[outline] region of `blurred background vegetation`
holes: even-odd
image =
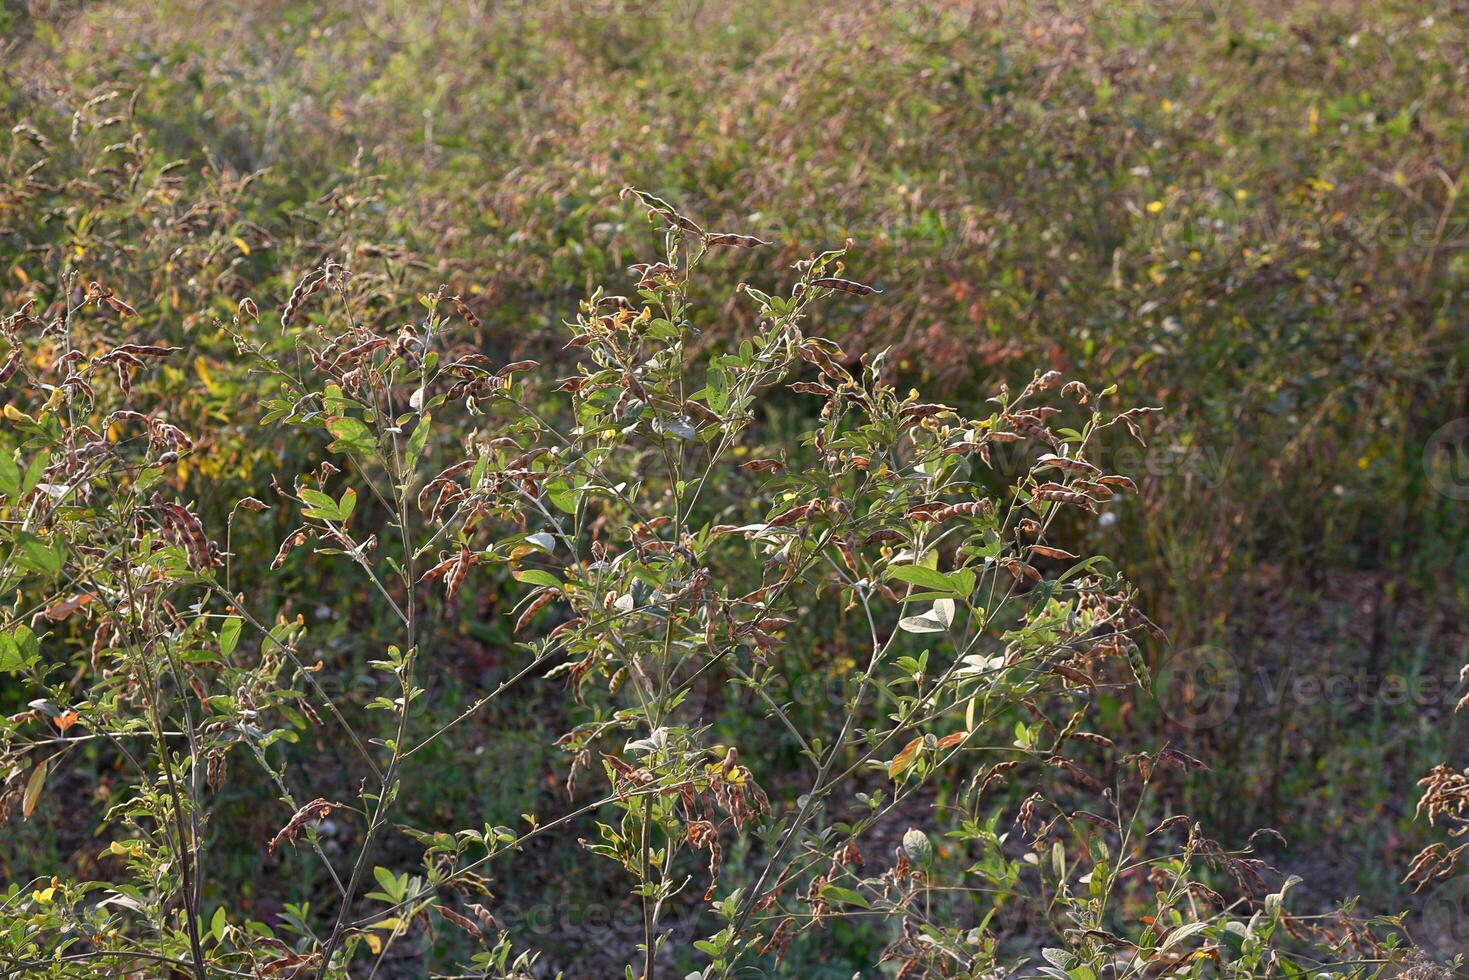
[[[1186,725],[1148,701],[1106,703],[1098,727],[1126,746],[1173,742],[1214,765],[1168,785],[1162,808],[1188,811],[1227,844],[1269,825],[1288,839],[1271,857],[1320,904],[1358,893],[1372,912],[1414,903],[1398,880],[1432,830],[1414,823],[1415,781],[1438,761],[1465,762],[1465,734],[1452,713],[1469,630],[1469,504],[1436,491],[1422,462],[1428,437],[1469,410],[1469,206],[1461,200],[1469,138],[1469,4],[1438,2],[1140,0],[856,3],[450,0],[444,4],[187,0],[6,3],[0,13],[0,308],[53,299],[64,272],[103,282],[139,310],[132,332],[188,349],[139,396],[205,440],[176,476],[210,527],[222,527],[233,502],[321,459],[322,449],[258,424],[261,391],[220,326],[249,295],[271,321],[304,271],[334,257],[371,288],[376,322],[411,316],[414,294],[447,282],[483,319],[481,346],[495,356],[554,356],[558,325],[593,284],[633,285],[624,268],[653,254],[656,233],[616,196],[629,183],[676,201],[708,227],[761,235],[780,250],[719,260],[757,286],[812,250],[854,237],[863,278],[885,288],[880,302],[832,304],[816,327],[856,351],[891,345],[900,380],[966,409],[1040,368],[1121,387],[1124,403],[1161,406],[1144,448],[1115,446],[1116,465],[1143,489],[1077,531],[1120,562],[1173,642],[1148,652],[1155,666],[1218,648],[1241,673],[1240,702],[1217,726]],[[540,698],[456,731],[405,801],[416,821],[509,822],[560,787],[560,686],[545,683]],[[337,685],[349,698],[381,614],[370,595],[333,588],[331,566],[298,557],[253,600],[308,619]],[[441,630],[440,692],[473,692],[502,676],[511,642],[493,586],[467,598]],[[212,845],[257,916],[272,913],[269,875],[308,875],[306,863],[260,852],[275,826],[244,781],[212,832],[241,846]],[[93,860],[92,827],[57,810],[11,826],[0,846],[0,879]],[[522,905],[596,892],[579,854],[536,854],[544,883]],[[815,630],[781,649],[818,692],[852,668]],[[235,525],[231,547],[241,568],[268,563],[287,528],[269,516]],[[863,963],[874,940],[857,932],[810,956],[804,977]],[[547,944],[567,964],[586,954],[586,929],[548,915]],[[110,773],[72,767],[61,790],[82,801],[106,796]],[[734,742],[745,725],[779,753],[781,740],[755,710],[720,714]],[[746,330],[751,307],[728,305],[706,344]],[[778,402],[766,422],[772,445],[797,424]],[[605,930],[636,916],[610,906]],[[21,708],[0,682],[0,709]]]

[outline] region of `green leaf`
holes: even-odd
[[[823,897],[835,899],[846,904],[853,905],[865,909],[869,908],[870,904],[866,898],[856,891],[827,883],[821,889]]]
[[[36,536],[25,532],[21,532],[16,535],[16,549],[13,557],[17,563],[28,570],[51,576],[59,572],[62,566],[62,555],[50,544]]]
[[[902,848],[912,862],[920,868],[926,868],[932,860],[933,850],[932,842],[926,833],[916,828],[909,828],[904,834],[902,840]]]
[[[418,423],[408,441],[406,469],[412,469],[422,454],[431,430],[432,415],[426,413]]]
[[[916,565],[892,565],[887,571],[887,577],[919,586],[923,588],[943,592],[956,592],[949,577],[935,570]]]
[[[693,439],[697,434],[695,427],[687,421],[679,417],[668,417],[659,420],[655,426],[657,430],[671,434],[680,439],[685,441]]]
[[[327,429],[336,438],[330,447],[333,451],[348,453],[356,453],[372,456],[376,449],[376,441],[367,425],[360,420],[349,416],[343,416],[328,420]]]
[[[14,497],[19,493],[21,482],[21,473],[19,467],[11,456],[0,452],[0,492],[9,497]]]
[[[20,490],[20,496],[26,495],[38,485],[44,473],[48,460],[45,455],[39,455],[28,464]]]
[[[23,660],[30,664],[40,656],[39,642],[32,630],[28,626],[19,625],[14,628],[12,636]]]
[[[1057,584],[1063,583],[1076,576],[1088,571],[1102,563],[1110,563],[1111,559],[1104,555],[1097,555],[1088,558],[1075,565],[1062,574],[1057,580]]]
[[[568,514],[576,514],[578,495],[575,489],[564,479],[558,479],[547,484],[545,488],[546,495],[557,509]]]
[[[663,318],[656,318],[649,321],[646,326],[647,334],[655,339],[671,340],[677,337],[678,331],[674,324]]]
[[[340,522],[343,518],[337,501],[321,491],[303,487],[299,492],[300,499],[309,506],[303,513],[306,517]]]
[[[211,921],[210,930],[216,942],[222,942],[228,925],[226,912],[224,906],[222,905],[216,909]]]
[[[706,387],[706,400],[710,409],[718,414],[722,414],[727,408],[729,404],[730,387],[727,373],[718,364],[710,366]]]
[[[560,590],[564,587],[560,579],[550,572],[540,569],[526,569],[515,574],[516,579],[522,583],[547,587]]]
[[[338,504],[338,508],[340,515],[340,520],[344,522],[349,519],[355,508],[357,501],[357,493],[353,488],[348,488],[344,493]]]
[[[393,901],[397,901],[401,896],[401,890],[399,880],[390,870],[381,866],[375,866],[373,870],[374,876],[382,890],[391,897]]]
[[[220,646],[225,657],[230,656],[236,647],[241,633],[242,621],[239,617],[231,617],[226,619],[220,630]]]
[[[0,671],[15,673],[29,666],[29,662],[20,645],[15,638],[7,634],[0,634]],[[17,631],[27,629],[23,627],[17,627]]]
[[[1185,924],[1171,932],[1158,948],[1159,952],[1164,952],[1194,936],[1201,934],[1210,928],[1212,923],[1208,921],[1203,921]]]
[[[1062,970],[1070,970],[1078,961],[1076,956],[1067,950],[1061,948],[1051,947],[1042,949],[1042,957],[1051,965]]]

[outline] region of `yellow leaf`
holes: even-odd
[[[373,933],[364,933],[363,937],[373,954],[375,955],[380,953],[382,949],[382,939]]]
[[[967,739],[970,734],[966,731],[962,731],[953,733],[938,740],[937,744],[939,749],[947,749],[963,743]]]
[[[219,394],[223,389],[215,375],[209,362],[205,357],[200,356],[195,359],[194,366],[197,374],[208,392],[212,394]]]
[[[918,738],[909,742],[888,765],[889,777],[895,779],[911,767],[916,761],[922,746],[922,739]]]
[[[38,803],[45,781],[49,764],[49,760],[41,762],[33,772],[27,783],[23,794],[22,805],[23,816],[27,819],[32,815]]]
[[[240,236],[236,236],[231,239],[243,255],[249,255],[251,250],[247,243],[246,243]]]

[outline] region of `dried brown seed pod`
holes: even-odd
[[[722,417],[712,411],[706,406],[699,402],[687,399],[684,403],[684,409],[690,414],[698,416],[701,420],[712,423],[720,423],[724,421]]]
[[[681,229],[701,237],[705,234],[701,226],[688,217],[672,211],[657,212],[671,223]]]
[[[506,365],[496,372],[496,377],[504,380],[514,373],[518,373],[532,370],[540,366],[540,362],[533,360],[521,360]]]
[[[461,299],[460,295],[455,295],[451,297],[451,302],[455,309],[471,326],[477,330],[482,327],[482,323],[480,319]]]
[[[752,248],[774,244],[752,236],[723,233],[709,234],[705,240],[707,245],[714,246],[728,246],[742,248]]]
[[[1095,474],[1102,472],[1099,468],[1092,464],[1083,460],[1048,453],[1040,456],[1037,460],[1036,467],[1052,467],[1078,473]]]
[[[932,516],[935,522],[941,522],[957,516],[977,516],[991,512],[993,507],[992,503],[986,499],[959,503],[942,507],[933,512]]]
[[[1131,479],[1125,476],[1117,475],[1100,476],[1095,482],[1101,485],[1109,487],[1127,490],[1135,493],[1139,491],[1135,482]]]
[[[544,589],[517,619],[513,631],[518,633],[526,626],[537,613],[556,598],[559,593],[553,589]]]
[[[22,356],[20,348],[15,348],[10,353],[3,366],[0,366],[0,384],[6,383],[14,376],[22,361]]]
[[[337,805],[319,797],[302,806],[290,820],[268,843],[268,854],[273,855],[278,846],[284,842],[294,843],[296,837],[307,822],[327,816]]]
[[[216,550],[209,541],[199,518],[182,505],[164,500],[155,492],[150,502],[159,517],[159,522],[166,538],[184,549],[190,565],[195,571],[202,571],[223,563]]]
[[[814,394],[829,397],[835,394],[835,390],[823,384],[811,382],[796,382],[790,386],[793,392],[800,393]]]
[[[859,282],[845,279],[828,277],[812,280],[811,285],[818,287],[828,288],[838,291],[858,295],[867,295],[882,292],[879,289]]]
[[[304,544],[311,536],[307,527],[301,527],[286,536],[270,566],[273,570],[281,567],[294,549]]]
[[[281,316],[281,326],[283,331],[292,323],[299,313],[306,299],[321,289],[327,280],[327,274],[319,271],[314,271],[309,273],[299,282],[290,295]]]

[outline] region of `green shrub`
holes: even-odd
[[[767,249],[716,249],[681,284],[698,330],[683,338],[691,388],[718,359],[768,331],[763,306],[726,288],[789,296],[792,266],[811,244],[858,240],[880,298],[841,292],[804,310],[804,334],[827,336],[851,352],[888,350],[882,382],[952,404],[958,418],[987,418],[996,392],[1023,390],[1036,367],[1117,387],[1119,405],[1154,406],[1146,447],[1116,425],[1094,435],[1088,457],[1109,473],[1130,474],[1142,492],[1110,499],[1097,514],[1062,507],[1048,533],[1079,555],[1106,554],[1138,585],[1148,612],[1179,649],[1141,639],[1143,667],[1204,668],[1223,649],[1245,680],[1239,708],[1215,727],[1183,725],[1116,675],[1096,686],[1092,723],[1127,753],[1171,743],[1212,769],[1165,767],[1149,779],[1142,831],[1183,810],[1235,845],[1270,823],[1290,830],[1291,849],[1264,841],[1257,855],[1311,879],[1296,905],[1321,913],[1334,895],[1360,890],[1371,913],[1434,899],[1409,898],[1399,880],[1434,829],[1414,820],[1412,782],[1447,759],[1455,773],[1453,707],[1464,617],[1464,506],[1435,489],[1422,446],[1445,421],[1463,415],[1463,18],[1451,2],[1232,4],[32,4],[0,16],[0,313],[35,306],[6,399],[35,418],[68,350],[59,322],[94,281],[139,315],[95,317],[95,302],[69,325],[89,359],[127,343],[181,348],[132,373],[130,393],[93,379],[100,405],[139,412],[103,435],[135,450],[146,425],[175,424],[195,441],[154,478],[228,553],[222,584],[274,628],[294,620],[318,691],[287,664],[271,683],[295,692],[265,717],[289,717],[294,699],[330,700],[353,729],[383,737],[366,705],[394,693],[369,667],[403,625],[372,579],[344,558],[300,548],[263,574],[299,521],[269,488],[343,458],[283,419],[262,426],[261,404],[321,391],[326,379],[303,349],[355,326],[392,339],[436,304],[455,352],[542,362],[516,396],[552,425],[571,425],[572,395],[539,381],[566,375],[586,353],[563,345],[562,318],[599,285],[633,295],[624,267],[663,245],[640,204],[616,201],[624,183],[700,203],[699,219],[773,241]],[[412,828],[514,823],[518,813],[562,813],[600,778],[578,734],[642,707],[632,686],[591,677],[566,697],[550,660],[412,757],[390,822]],[[335,887],[325,866],[282,852],[260,857],[283,814],[260,804],[281,794],[353,802],[370,770],[328,712],[268,747],[269,769],[238,759],[211,798],[200,905],[277,927],[286,901],[333,909]],[[710,725],[705,742],[735,747],[774,801],[799,791],[806,749],[792,731],[833,740],[866,660],[855,610],[810,601],[764,654],[764,673],[691,677],[680,711]],[[519,874],[489,882],[503,924],[538,940],[541,968],[602,975],[612,968],[586,936],[621,952],[641,933],[641,910],[615,861],[582,864],[577,836],[597,836],[591,813],[532,840],[516,861]],[[510,609],[526,595],[508,563],[475,565],[476,587],[449,602],[424,598],[416,646],[436,651],[416,710],[419,735],[452,719],[528,665]],[[118,880],[119,860],[100,863],[90,838],[116,835],[117,748],[101,737],[71,747],[47,777],[48,800],[0,843],[0,880]],[[784,458],[786,479],[826,464],[810,439],[822,401],[778,385],[764,391],[731,453]],[[782,971],[846,977],[896,940],[889,921],[867,911],[825,931],[791,929]],[[892,850],[906,827],[959,828],[962,761],[933,772],[867,835]],[[90,620],[27,621],[77,701],[105,669],[92,665]],[[699,494],[695,516],[716,524],[795,491],[736,469]],[[419,469],[436,474],[513,413],[442,413]],[[1067,810],[1096,809],[1095,790],[1044,767],[988,791],[1008,820],[1036,781]],[[979,497],[1006,501],[1024,483],[1038,447],[993,446],[989,462],[966,473]],[[468,955],[470,937],[418,930],[395,941],[380,973]],[[730,835],[723,850],[722,883],[751,888],[770,849],[757,835]],[[308,302],[283,331],[277,321],[302,272],[341,262],[352,277]],[[1028,903],[996,901],[1002,956],[1038,955]],[[669,951],[691,949],[694,885],[664,906]],[[378,833],[374,862],[401,872],[418,860],[418,842],[390,828]],[[1104,785],[1122,777],[1106,746],[1072,742],[1072,762]],[[323,821],[323,851],[350,860],[363,829],[338,812]],[[396,515],[361,483],[352,526],[385,535]],[[763,556],[718,543],[715,573],[748,579]],[[0,673],[0,711],[25,716],[40,691]],[[924,898],[946,916],[988,907],[931,888]],[[1354,697],[1296,697],[1296,685],[1354,681]],[[1152,899],[1130,879],[1125,900],[1107,907],[1125,923]],[[4,793],[17,807],[34,754],[8,766]],[[1075,694],[1036,700],[1058,723]],[[1419,696],[1393,700],[1377,688],[1405,682]],[[527,631],[570,615],[554,602]],[[235,508],[251,494],[273,505],[261,514]],[[206,692],[245,682],[206,672]],[[31,437],[13,424],[0,454]],[[447,313],[457,293],[476,322]]]
[[[108,875],[15,882],[5,900],[4,959],[32,976],[107,976],[156,963],[198,978],[235,973],[343,976],[369,961],[438,969],[462,945],[477,976],[530,976],[536,930],[503,928],[490,881],[514,881],[525,850],[545,837],[607,860],[641,912],[640,941],[625,972],[652,978],[660,958],[710,978],[753,965],[772,971],[805,933],[845,919],[883,924],[880,953],[904,975],[982,976],[1013,961],[991,920],[1003,906],[1026,908],[1051,976],[1103,976],[1119,956],[1136,972],[1167,962],[1172,975],[1291,970],[1280,894],[1245,918],[1193,875],[1211,866],[1247,888],[1264,886],[1261,861],[1228,853],[1191,827],[1179,855],[1148,840],[1189,821],[1143,826],[1145,790],[1158,767],[1203,765],[1172,748],[1120,759],[1116,788],[1104,789],[1078,754],[1111,741],[1082,727],[1092,691],[1146,673],[1134,635],[1153,628],[1103,556],[1081,559],[1050,541],[1063,511],[1092,511],[1133,484],[1090,463],[1090,448],[1112,427],[1136,431],[1142,411],[1052,371],[996,396],[989,414],[970,418],[885,382],[883,355],[854,357],[805,329],[823,301],[874,291],[844,276],[846,248],[810,257],[778,295],[741,285],[762,329],[706,363],[689,356],[703,319],[688,286],[711,251],[762,246],[754,237],[705,232],[658,197],[632,192],[665,232],[665,253],[638,268],[637,299],[593,291],[570,328],[582,364],[549,395],[537,362],[498,363],[455,338],[477,318],[458,297],[424,294],[420,318],[384,335],[358,317],[362,292],[346,267],[330,260],[301,279],[275,323],[247,304],[225,329],[264,379],[263,419],[326,451],[315,464],[230,507],[225,531],[278,507],[292,514],[274,569],[296,556],[366,583],[387,618],[358,698],[324,689],[317,632],[284,605],[252,609],[272,571],[240,567],[172,484],[196,441],[161,415],[127,407],[135,376],[163,370],[179,349],[109,340],[133,307],[99,283],[76,289],[54,322],[25,307],[2,324],[24,395],[5,409],[15,455],[0,457],[0,488],[15,519],[3,524],[4,666],[35,697],[0,728],[10,807],[28,818],[58,805],[53,785],[94,748],[109,773],[98,856]],[[571,699],[559,744],[582,796],[557,812],[535,806],[510,823],[399,825],[410,771],[456,729],[527,684],[562,680]],[[213,815],[240,765],[256,769],[277,789],[272,835],[254,846],[313,868],[270,923],[211,893]],[[512,672],[474,700],[446,705],[428,685],[446,656],[437,628],[468,595],[496,580],[517,591]],[[850,678],[824,712],[799,716],[771,693],[792,690],[790,637],[812,630],[847,657]],[[768,458],[747,453],[765,401],[782,389],[817,400],[816,422]],[[719,745],[720,700],[689,696],[712,686],[758,696],[766,721]],[[301,745],[337,743],[355,795],[328,795]],[[1002,447],[1031,456],[1022,476],[997,493],[980,479]],[[1030,784],[1013,840],[989,791],[1008,778]],[[694,909],[692,945],[674,945],[666,922],[672,908]],[[416,868],[378,863],[411,839],[423,848]],[[891,853],[864,847],[914,817]],[[505,779],[532,774],[510,759],[486,759]],[[1343,959],[1329,971],[1365,976],[1392,957],[1371,966]],[[292,347],[273,353],[255,339],[284,330]],[[1150,910],[1141,930],[1118,903]],[[490,754],[536,751],[491,741]]]

